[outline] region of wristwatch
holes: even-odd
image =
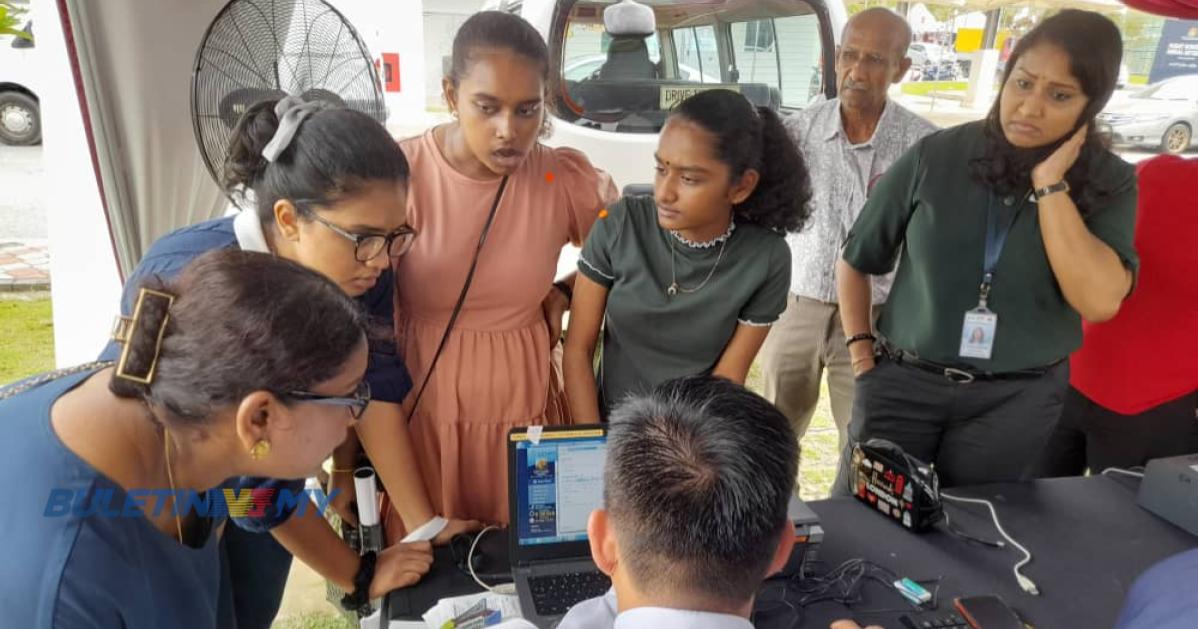
[[[1038,201],[1047,196],[1055,193],[1064,191],[1066,192],[1071,190],[1066,180],[1063,180],[1054,184],[1033,190],[1034,197]]]

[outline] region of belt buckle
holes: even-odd
[[[966,371],[950,367],[945,367],[943,371],[944,376],[951,381],[962,384],[967,384],[972,382],[976,379],[974,375]]]

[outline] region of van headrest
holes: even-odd
[[[603,14],[605,29],[610,36],[632,36],[647,37],[653,34],[656,29],[655,15],[651,8],[632,0],[623,0],[618,3],[607,7]]]

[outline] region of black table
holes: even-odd
[[[1016,584],[1011,568],[1023,555],[1013,548],[997,549],[970,543],[938,530],[921,535],[911,534],[850,497],[808,503],[819,515],[825,531],[817,574],[852,558],[863,558],[918,581],[940,578],[940,610],[951,610],[952,597],[997,593],[1038,629],[1105,629],[1112,626],[1132,581],[1149,566],[1170,555],[1198,546],[1198,539],[1135,505],[1136,481],[1090,476],[953,489],[953,495],[991,499],[1007,532],[1031,551],[1034,559],[1022,571],[1039,585],[1041,596],[1026,595]],[[849,609],[833,601],[808,605],[798,616],[776,603],[782,595],[777,581],[766,584],[756,622],[761,627],[825,628],[835,619],[850,617],[896,629],[903,608],[910,609],[894,591],[875,583],[864,586],[862,602]],[[438,549],[434,568],[419,585],[390,594],[390,618],[397,620],[415,619],[442,598],[481,590],[455,564],[447,549]],[[1000,539],[984,506],[950,503],[945,507],[957,527],[984,539]],[[492,563],[506,561],[505,535],[491,534],[480,543]]]

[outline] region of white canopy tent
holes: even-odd
[[[93,360],[107,340],[116,313],[122,280],[157,237],[176,228],[220,215],[228,203],[203,164],[194,135],[190,110],[191,73],[196,51],[208,26],[228,0],[39,0],[32,5],[37,57],[43,79],[40,96],[49,231],[56,358],[61,366]],[[366,35],[386,29],[388,40],[408,43],[418,51],[422,45],[423,0],[384,1],[362,0],[332,0],[354,24],[367,24]],[[410,87],[403,93],[423,108],[423,72],[418,54],[403,54],[399,62]]]

